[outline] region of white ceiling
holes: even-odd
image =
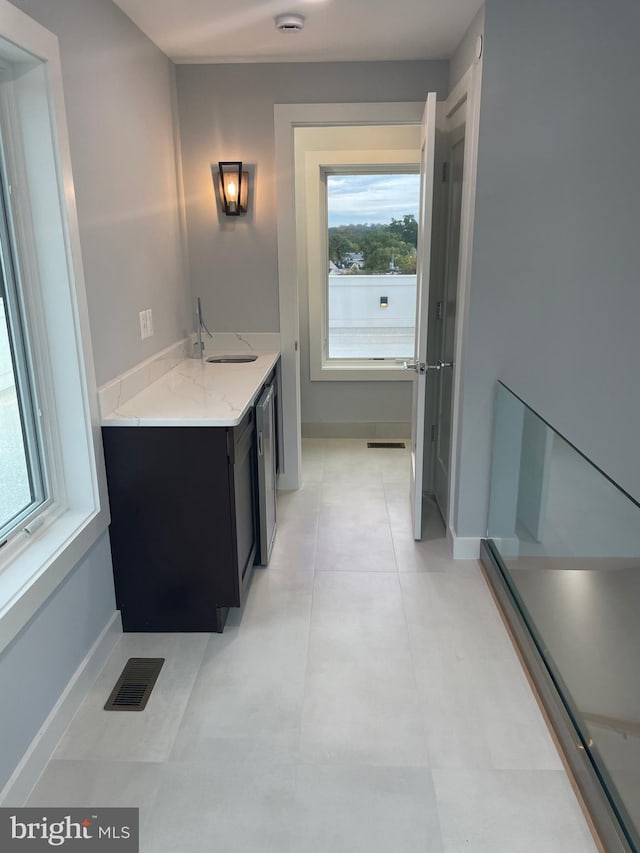
[[[484,0],[138,0],[113,0],[148,37],[176,62],[241,62],[444,59],[451,56]],[[275,29],[273,18],[282,12],[295,12],[305,15],[305,29],[301,33],[283,34]]]

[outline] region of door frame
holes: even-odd
[[[294,129],[299,126],[328,126],[362,124],[421,124],[424,102],[397,102],[393,103],[274,104],[275,160],[281,364],[283,413],[283,468],[278,483],[279,489],[298,489],[301,484],[301,433],[298,264],[296,226]],[[455,328],[455,364],[453,390],[448,536],[453,540],[453,554],[455,558],[477,557],[477,541],[460,540],[455,534],[455,522],[457,517],[463,381],[462,370],[466,353],[470,292],[482,72],[481,56],[471,66],[452,90],[447,99],[453,113],[463,99],[467,99],[466,135],[464,173],[467,178],[463,187],[459,265],[458,306]]]
[[[298,261],[296,225],[294,131],[296,127],[312,126],[377,125],[420,125],[424,102],[395,102],[384,103],[274,104],[275,153],[275,174],[277,221],[280,335],[282,392],[283,468],[279,476],[278,488],[282,490],[298,489],[301,484],[301,433],[299,319],[299,282],[301,274]]]
[[[481,93],[482,73],[482,54],[474,62],[449,94],[447,115],[451,116],[465,99],[467,103],[465,126],[465,148],[463,164],[463,181],[461,211],[457,309],[455,327],[455,346],[452,400],[450,478],[448,505],[448,537],[452,540],[454,558],[479,558],[479,544],[477,539],[469,539],[457,537],[455,526],[458,509],[459,475],[459,454],[461,443],[462,419],[463,371],[466,358],[466,343],[468,330],[473,244]]]

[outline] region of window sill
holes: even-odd
[[[83,511],[67,511],[33,537],[28,546],[20,551],[0,572],[0,632],[0,653],[4,650],[50,596],[108,527],[109,517],[105,510],[91,512]]]
[[[347,361],[324,362],[320,365],[311,365],[310,380],[313,381],[412,381],[414,375],[413,372],[405,369],[401,360],[390,362],[386,364],[380,362],[351,360]]]

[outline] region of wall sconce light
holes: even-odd
[[[229,216],[238,216],[247,211],[248,186],[249,180],[248,172],[242,170],[242,161],[220,161],[218,165],[217,181],[220,200],[225,214]],[[212,167],[215,184],[215,176],[214,167]]]
[[[387,308],[389,305],[389,301],[388,296],[380,296],[379,304],[381,308]]]

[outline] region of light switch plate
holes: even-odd
[[[147,336],[149,337],[153,336],[154,332],[153,323],[152,309],[148,308],[146,311],[147,321]]]
[[[144,310],[139,312],[140,332],[142,341],[148,337],[147,314],[146,310]]]

